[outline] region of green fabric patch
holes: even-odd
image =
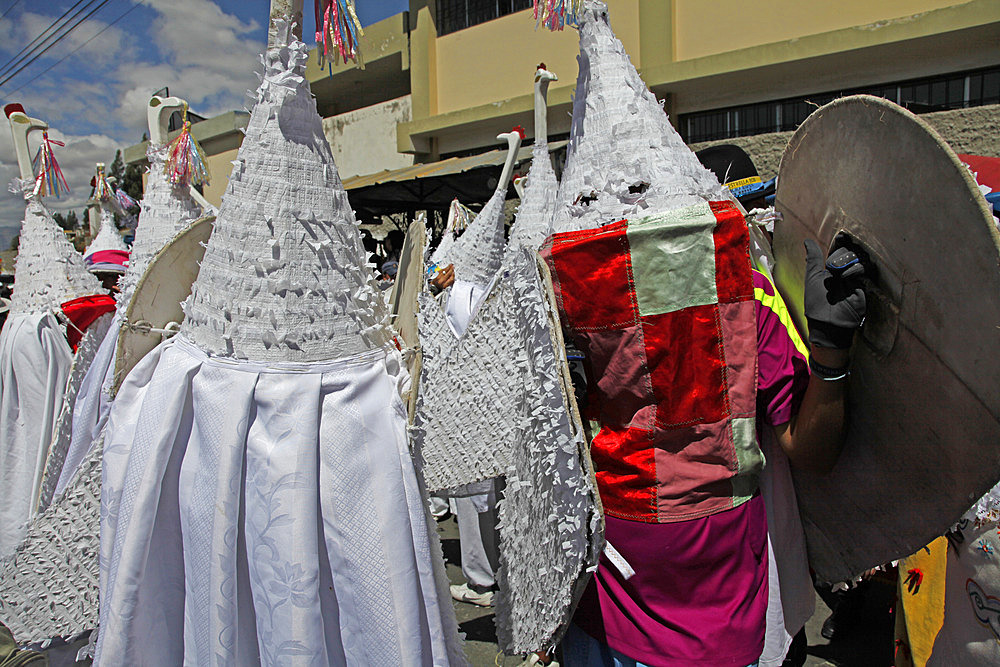
[[[764,457],[756,438],[756,421],[754,417],[732,419],[731,425],[738,468],[736,475],[732,478],[733,488],[734,506],[746,501],[755,493],[758,487],[759,476],[764,466]]]
[[[632,268],[638,307],[641,316],[656,315],[680,310],[692,306],[717,303],[714,229],[717,221],[708,204],[704,203],[629,222],[627,236],[631,251]]]

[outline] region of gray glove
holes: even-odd
[[[851,348],[854,333],[862,324],[866,311],[866,296],[859,282],[865,270],[858,253],[844,246],[835,249],[824,264],[822,252],[816,242],[810,239],[805,241],[806,257],[806,272],[804,294],[805,314],[808,322],[810,343],[820,347],[839,349]]]

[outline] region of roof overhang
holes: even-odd
[[[502,166],[507,158],[507,149],[499,149],[464,157],[458,157],[350,178],[343,181],[351,203],[361,220],[393,212],[446,209],[454,197],[467,204],[483,203],[494,193]],[[531,160],[533,146],[524,146],[517,153],[516,166],[522,166]],[[566,140],[549,144],[550,153],[566,146]],[[507,194],[513,198],[513,188]]]

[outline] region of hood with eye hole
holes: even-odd
[[[701,164],[670,123],[661,105],[645,85],[610,26],[606,8],[601,3],[585,2],[579,29],[580,45],[579,73],[574,99],[572,127],[553,225],[556,232],[593,228],[621,219],[655,214],[711,200],[724,199],[722,189],[714,175]]]

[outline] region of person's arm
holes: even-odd
[[[788,423],[777,425],[773,427],[778,442],[794,467],[814,472],[825,473],[831,471],[836,462],[842,447],[844,432],[844,405],[846,380],[834,381],[822,380],[814,374],[810,378],[798,412]],[[811,357],[823,366],[835,368],[847,367],[849,360],[849,351],[816,347],[811,346]]]
[[[833,469],[843,445],[845,419],[845,401],[850,349],[855,331],[861,326],[866,310],[865,295],[858,282],[864,270],[857,256],[848,248],[840,248],[831,253],[830,261],[824,262],[821,252],[814,241],[806,241],[807,265],[805,291],[805,313],[809,323],[812,373],[797,414],[787,423],[773,427],[777,439],[793,466],[814,472],[825,473]]]
[[[437,294],[454,284],[455,276],[453,264],[450,264],[440,271],[429,281],[432,294]]]

